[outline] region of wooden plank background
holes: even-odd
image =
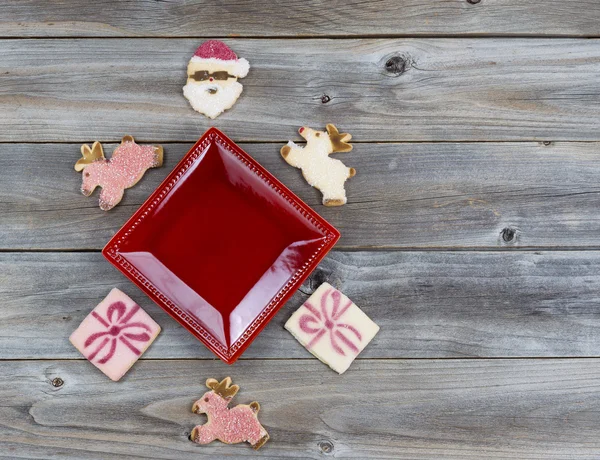
[[[170,459],[226,458],[282,458],[303,459],[340,458],[415,459],[461,459],[501,458],[536,459],[596,459],[600,441],[595,435],[600,417],[600,361],[596,359],[548,360],[415,360],[373,360],[357,362],[344,376],[324,372],[319,360],[243,361],[235,364],[238,373],[244,375],[244,385],[237,397],[246,404],[255,398],[261,401],[261,420],[276,441],[257,453],[244,445],[225,446],[214,444],[202,448],[186,440],[193,425],[205,422],[188,409],[204,391],[198,375],[224,375],[232,369],[220,361],[140,361],[115,389],[100,372],[91,372],[83,361],[0,362],[0,441],[5,445],[2,454],[13,459],[24,451],[32,458],[120,459],[133,454],[137,458]],[[57,388],[50,383],[59,376],[65,384]]]
[[[0,458],[118,459],[129,458],[241,458],[596,459],[600,457],[599,375],[600,369],[600,3],[557,0],[434,0],[421,3],[407,0],[278,0],[259,6],[253,0],[165,1],[5,0],[0,13]],[[343,233],[339,244],[233,367],[223,364],[102,259],[99,250],[160,182],[206,128],[217,125]],[[115,285],[136,299],[164,328],[157,341],[121,382],[112,383],[73,350],[67,338],[91,308]],[[343,289],[382,329],[345,375],[338,376],[312,357],[282,327],[290,315],[323,280]],[[109,214],[79,192],[81,177],[73,169],[81,143],[101,140],[109,153],[124,134],[165,146],[165,167],[150,171]],[[359,171],[347,184],[349,203],[342,208],[322,208],[319,196],[277,153],[301,125],[322,126],[330,121],[354,135],[354,151],[336,156]],[[228,375],[242,386],[238,402],[261,401],[261,419],[273,438],[258,454],[245,445],[193,445],[186,436],[202,418],[189,411],[206,378]],[[252,65],[242,96],[234,108],[213,122],[192,111],[181,93],[187,61],[204,37],[221,37]]]
[[[213,123],[238,141],[287,141],[307,122],[320,127],[331,121],[352,134],[356,142],[389,141],[599,140],[600,94],[597,83],[600,72],[600,48],[596,39],[492,39],[305,39],[231,39],[226,42],[252,63],[249,75],[241,81],[246,89],[236,106],[213,122],[193,111],[182,94],[187,63],[200,41],[195,39],[0,40],[0,142],[118,141],[124,129],[144,141],[195,141]],[[323,104],[323,96],[331,99]]]
[[[596,143],[553,143],[549,145],[538,143],[412,143],[356,144],[352,152],[336,156],[358,170],[359,174],[346,183],[350,203],[341,208],[321,207],[321,194],[307,185],[299,170],[291,168],[279,157],[280,144],[240,144],[249,153],[342,232],[342,237],[337,247],[343,249],[378,248],[509,248],[600,247],[600,221],[597,214],[600,197],[600,145]],[[165,164],[163,168],[150,170],[136,187],[127,190],[121,204],[109,213],[99,213],[97,195],[90,199],[80,194],[81,175],[74,172],[73,164],[80,157],[79,144],[0,144],[0,170],[5,173],[0,188],[0,246],[2,250],[43,249],[65,250],[70,249],[100,250],[194,144],[165,144]],[[516,232],[508,241],[503,236],[506,229]],[[114,149],[115,144],[105,144],[107,155]]]
[[[374,35],[395,36],[443,35],[448,36],[475,35],[600,36],[600,5],[595,1],[579,2],[575,8],[571,2],[560,0],[471,0],[432,0],[425,2],[406,0],[380,0],[368,2],[360,0],[277,0],[262,4],[259,8],[254,0],[229,0],[209,2],[201,0],[178,1],[160,1],[148,0],[117,2],[107,0],[91,2],[85,0],[53,1],[50,8],[46,0],[5,0],[0,18],[0,36],[15,37],[109,37],[132,36],[154,37],[275,36],[299,37],[328,36],[340,37]]]
[[[600,313],[599,309],[600,254],[586,251],[446,252],[335,252],[331,254],[260,335],[241,359],[307,358],[311,356],[283,327],[284,323],[321,282],[327,281],[343,290],[371,317],[382,323],[381,331],[359,358],[542,357],[600,356]],[[0,293],[3,300],[0,320],[0,359],[75,359],[81,357],[68,341],[69,334],[86,316],[95,299],[101,299],[109,288],[115,286],[130,294],[164,329],[144,358],[215,358],[211,353],[113,268],[97,253],[45,253],[0,253],[0,267],[4,287]]]

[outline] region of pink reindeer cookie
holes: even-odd
[[[270,439],[268,433],[258,420],[258,414],[260,407],[259,402],[252,402],[248,405],[238,405],[228,409],[229,403],[239,390],[239,385],[232,385],[231,377],[227,377],[220,382],[210,377],[205,384],[211,391],[206,392],[202,397],[193,404],[192,411],[198,414],[206,414],[208,420],[206,424],[196,426],[192,431],[190,438],[193,442],[200,444],[207,444],[217,439],[224,443],[233,444],[248,441],[256,451]]]
[[[134,186],[142,177],[147,169],[162,166],[163,160],[163,146],[145,145],[138,145],[131,136],[124,136],[120,145],[115,150],[110,160],[105,158],[100,142],[94,142],[91,148],[87,143],[81,146],[82,158],[75,163],[75,170],[79,172],[83,171],[83,177],[81,191],[86,196],[90,196],[96,187],[100,186],[102,190],[99,197],[99,205],[102,210],[107,211],[111,209],[121,201],[125,189]]]
[[[352,150],[352,145],[347,142],[351,140],[351,135],[347,133],[339,133],[336,127],[329,123],[326,127],[327,132],[314,130],[306,127],[301,127],[298,132],[307,142],[306,147],[301,147],[290,141],[282,147],[280,153],[287,163],[302,170],[302,174],[308,183],[322,192],[323,196],[323,205],[328,206],[341,206],[347,202],[344,184],[347,179],[353,177],[356,173],[356,169],[347,167],[339,160],[330,158],[330,153],[341,152],[348,152]]]

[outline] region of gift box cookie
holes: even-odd
[[[307,350],[324,363],[340,374],[344,373],[358,355],[377,334],[379,327],[357,306],[348,297],[327,283],[323,283],[313,294],[286,322],[285,327]]]
[[[111,379],[116,382],[128,371],[157,337],[161,329],[159,325],[142,309],[134,301],[117,288],[111,290],[107,297],[95,307],[72,334],[69,340],[83,355],[87,359]]]

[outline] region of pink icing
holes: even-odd
[[[141,356],[141,351],[131,342],[148,342],[152,337],[148,334],[152,327],[142,322],[129,322],[132,317],[141,308],[137,305],[133,305],[128,313],[126,310],[126,306],[121,300],[113,303],[108,307],[106,320],[94,311],[90,314],[104,327],[104,330],[90,334],[84,342],[84,349],[88,349],[92,352],[86,356],[88,360],[92,361],[109,345],[109,350],[104,356],[98,359],[98,364],[106,364],[115,354],[118,344],[121,343],[132,351],[137,356]],[[90,347],[95,344],[95,347]]]
[[[238,60],[237,56],[226,44],[221,41],[217,40],[208,40],[201,44],[197,49],[193,55],[204,59],[208,59],[212,58],[222,60]]]
[[[341,301],[341,293],[334,289],[329,289],[325,291],[320,299],[320,311],[309,302],[305,302],[303,306],[310,312],[299,317],[299,326],[301,330],[308,334],[314,335],[306,347],[309,350],[326,335],[328,334],[331,347],[334,351],[340,355],[345,356],[347,351],[351,352],[356,356],[360,351],[353,341],[354,340],[362,341],[362,337],[359,331],[354,327],[348,324],[342,322],[342,317],[352,304],[350,300],[340,309]],[[331,297],[332,303],[331,311],[328,311],[328,297]]]
[[[100,194],[100,207],[104,210],[110,209],[120,202],[125,189],[135,185],[147,169],[157,166],[159,162],[154,146],[150,145],[143,146],[131,141],[120,143],[109,160],[103,159],[94,162],[86,166],[83,172],[83,180],[81,190],[84,195],[90,195],[95,187],[99,186],[103,188]]]
[[[229,399],[225,399],[213,391],[210,391],[205,393],[201,399],[196,402],[197,409],[197,413],[206,413],[210,422],[204,425],[200,425],[195,428],[195,437],[193,441],[200,444],[207,444],[217,439],[229,444],[244,442],[248,442],[252,445],[256,445],[267,433],[258,420],[256,411],[251,408],[251,406],[241,405],[232,408],[228,408]]]

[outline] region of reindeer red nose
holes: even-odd
[[[213,77],[210,77],[209,80],[211,82],[214,80]]]
[[[299,133],[302,134],[302,132],[306,129],[304,127],[300,127],[299,129]]]

